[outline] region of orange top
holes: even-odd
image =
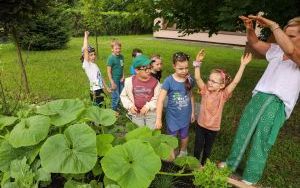
[[[200,112],[197,121],[200,126],[213,131],[219,131],[220,129],[222,114],[223,108],[226,101],[231,97],[231,93],[228,93],[226,89],[222,90],[218,92],[211,92],[207,90],[207,86],[205,84],[205,86],[200,92],[201,96],[202,96],[200,108]]]

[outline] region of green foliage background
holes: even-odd
[[[31,101],[38,102],[46,100],[62,98],[80,98],[89,101],[89,84],[79,59],[81,54],[82,38],[73,38],[68,44],[68,49],[34,52],[28,52],[28,57],[25,52],[24,58],[28,59],[27,66],[28,76],[32,92],[35,94]],[[202,67],[202,74],[205,80],[212,68],[221,67],[229,71],[232,76],[237,70],[239,65],[239,61],[244,49],[240,47],[223,46],[208,44],[154,39],[149,35],[133,35],[131,36],[108,36],[100,37],[99,57],[97,63],[106,79],[106,59],[111,52],[110,45],[111,38],[117,37],[122,43],[123,48],[122,53],[125,57],[125,75],[129,76],[129,67],[131,63],[131,50],[134,48],[141,48],[147,56],[157,52],[162,55],[164,66],[163,79],[174,72],[171,65],[171,55],[179,50],[189,54],[193,60],[196,54],[200,48],[205,48],[207,54],[207,58]],[[264,186],[279,187],[297,187],[300,183],[299,179],[300,173],[300,115],[300,106],[298,102],[291,117],[285,124],[281,130],[277,140],[271,151],[263,177],[259,183]],[[212,154],[211,161],[217,161],[224,160],[228,155],[241,113],[251,96],[251,92],[263,72],[266,65],[265,60],[253,60],[247,67],[241,81],[234,92],[232,97],[225,106],[221,131],[218,135]],[[19,86],[19,77],[20,73],[17,67],[16,62],[15,50],[13,44],[3,44],[0,54],[1,79],[8,91],[16,91],[11,94],[17,93]],[[189,152],[192,153],[194,143],[193,138],[194,134],[193,127],[191,127],[190,136]],[[118,119],[118,123],[122,123],[127,118],[122,116]],[[239,172],[244,166],[245,158],[240,167]],[[94,39],[92,36],[90,39],[92,45],[94,45]],[[199,96],[197,100],[199,103]]]

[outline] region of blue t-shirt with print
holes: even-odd
[[[166,109],[166,121],[168,128],[172,131],[176,131],[182,128],[189,126],[192,110],[190,94],[185,88],[185,86],[183,82],[179,82],[174,79],[172,75],[169,75],[164,81],[162,87],[162,89],[167,90],[168,102]],[[192,83],[192,85],[194,85],[192,79],[190,79]]]

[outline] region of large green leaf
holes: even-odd
[[[93,106],[86,109],[84,115],[83,113],[83,118],[88,120],[91,121],[95,122],[96,124],[106,126],[110,126],[114,124],[116,120],[115,112],[111,109],[104,109],[94,106]]]
[[[26,119],[24,119],[14,127],[10,134],[9,141],[12,146],[16,148],[23,146],[29,146],[38,144],[38,143],[46,138],[48,134],[50,125],[50,120],[47,116],[37,115],[38,116],[33,116]]]
[[[4,127],[9,126],[14,124],[18,118],[17,117],[9,116],[1,116],[0,119],[0,129],[1,131]]]
[[[127,133],[125,137],[127,141],[134,139],[142,139],[147,138],[152,136],[152,131],[147,127],[140,127],[136,129]]]
[[[62,126],[71,122],[77,119],[83,110],[85,109],[84,104],[82,101],[75,99],[62,99],[58,100],[52,101],[44,105],[37,108],[37,113],[45,115],[48,115],[51,119],[51,123],[56,126]]]
[[[34,161],[34,160],[38,154],[40,146],[41,145],[39,145],[28,147],[13,148],[7,141],[3,141],[1,144],[0,149],[0,170],[5,172],[9,171],[10,165],[13,160],[18,159],[24,159],[22,158],[26,156],[26,157],[28,160],[29,164]]]
[[[103,156],[112,148],[112,144],[111,143],[113,142],[114,138],[115,137],[111,134],[99,134],[101,135],[97,135],[96,140],[97,138],[97,152],[99,157]]]
[[[182,167],[185,166],[191,169],[198,169],[199,167],[199,160],[194,157],[190,156],[185,156],[183,157],[179,157],[175,159],[174,163],[177,165]]]
[[[102,167],[104,172],[107,177],[117,182],[121,187],[128,188],[136,187],[141,188],[148,187],[154,178],[156,173],[158,173],[161,167],[161,162],[159,156],[157,156],[152,148],[149,143],[144,143],[140,140],[134,139],[122,145],[119,145],[113,148],[105,155],[101,161]]]
[[[68,180],[64,185],[64,188],[91,188],[93,187],[89,184],[81,183],[82,182],[77,182],[72,180]]]
[[[76,124],[72,125],[65,130],[64,134],[58,134],[48,138],[41,148],[40,153],[41,162],[42,166],[46,171],[56,173],[69,173],[74,174],[85,173],[92,170],[97,160],[96,137],[95,133],[88,125],[84,124]]]
[[[170,154],[178,145],[178,141],[175,137],[168,135],[161,134],[157,134],[157,135],[151,137],[145,138],[145,141],[148,141],[152,146],[157,155],[158,155],[162,158],[161,159],[167,160],[169,158]]]

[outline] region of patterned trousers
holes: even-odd
[[[227,158],[226,163],[234,172],[242,159],[244,153],[251,139],[251,147],[247,162],[243,174],[243,179],[253,183],[257,183],[260,179],[263,173],[268,155],[269,152],[272,146],[275,142],[280,129],[283,124],[285,120],[285,111],[284,104],[277,96],[260,92],[254,95],[246,107],[240,120],[238,128],[229,157]]]

